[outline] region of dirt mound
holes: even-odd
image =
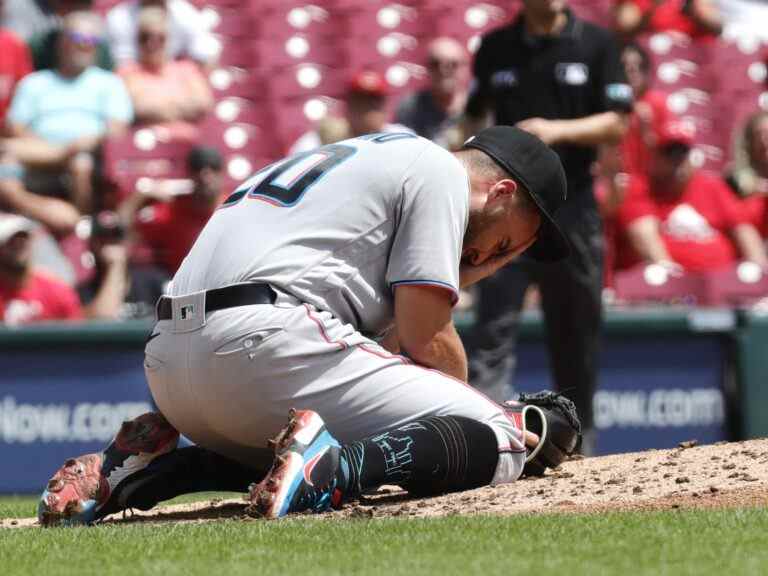
[[[687,442],[677,448],[572,460],[541,478],[525,478],[513,484],[424,499],[410,499],[396,487],[386,487],[333,513],[334,517],[430,517],[463,514],[514,514],[532,512],[601,512],[617,510],[645,510],[675,508],[706,508],[768,505],[768,438],[737,443],[721,443],[699,447]],[[245,502],[238,500],[222,500],[164,507],[152,511],[115,515],[105,521],[114,523],[151,522],[201,522],[227,518],[244,517]],[[0,520],[0,527],[17,527],[35,525],[34,519]]]

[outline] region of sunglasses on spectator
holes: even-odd
[[[101,37],[97,35],[83,33],[77,32],[67,32],[67,38],[72,42],[80,47],[93,48],[97,46],[101,42]]]
[[[139,43],[147,43],[153,40],[163,42],[166,40],[166,35],[162,33],[151,32],[141,31],[138,37]]]
[[[459,68],[464,65],[464,62],[460,60],[450,60],[430,59],[428,62],[428,67],[431,69],[445,69],[453,71]]]

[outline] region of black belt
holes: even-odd
[[[250,283],[252,284],[238,284],[206,291],[205,298],[205,313],[233,307],[260,304],[273,304],[277,296],[274,290],[267,284]],[[172,319],[172,298],[162,297],[157,301],[157,320],[167,320]]]

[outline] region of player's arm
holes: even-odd
[[[395,314],[397,341],[401,352],[420,365],[438,370],[463,381],[467,380],[467,360],[464,348],[452,320],[452,303],[454,295],[451,291],[442,288],[425,285],[403,285],[395,287]]]

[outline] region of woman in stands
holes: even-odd
[[[758,229],[764,239],[768,238],[768,111],[757,111],[748,118],[743,127],[737,134],[734,149],[733,161],[726,171],[725,176],[726,181],[738,196],[742,197],[750,216],[750,220]]]
[[[118,73],[124,80],[134,105],[136,123],[152,125],[167,131],[165,136],[171,139],[195,140],[197,136],[196,124],[211,110],[213,99],[206,78],[194,62],[181,60],[170,60],[167,55],[166,46],[168,28],[165,11],[157,7],[142,8],[139,16],[138,33],[138,61],[121,66]]]

